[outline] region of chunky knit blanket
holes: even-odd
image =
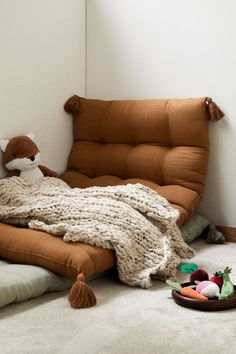
[[[128,285],[146,288],[151,286],[151,274],[163,280],[175,276],[177,267],[182,259],[190,258],[194,255],[194,251],[186,245],[181,236],[180,229],[175,225],[180,213],[176,209],[172,208],[168,201],[149,188],[139,184],[104,187],[94,187],[83,189],[76,188],[72,189],[62,180],[50,177],[46,177],[35,181],[19,177],[13,177],[0,180],[0,221],[6,223],[27,226],[31,228],[48,232],[54,235],[63,236],[64,241],[80,241],[105,248],[114,250],[116,254],[118,273],[121,280]]]

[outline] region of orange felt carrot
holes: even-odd
[[[180,292],[181,292],[182,295],[187,297],[190,298],[200,300],[207,300],[209,299],[205,296],[204,296],[193,289],[189,287],[183,287]]]
[[[172,281],[168,279],[167,281],[166,279],[166,283],[174,289],[179,292],[184,296],[190,298],[200,300],[208,300],[208,298],[199,293],[190,286],[188,287],[182,287],[178,282],[174,281]]]

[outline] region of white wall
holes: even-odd
[[[235,102],[236,86],[236,45],[235,41],[236,25],[235,19],[236,5],[235,0],[201,0],[195,1],[180,0],[87,0],[87,96],[101,98],[132,98],[212,96],[227,114],[226,119],[215,124],[210,127],[211,148],[209,170],[206,192],[199,211],[216,223],[231,226],[236,226],[236,188],[234,188],[236,179],[236,106]]]
[[[41,153],[41,163],[61,173],[65,168],[72,141],[72,120],[63,110],[63,104],[68,97],[75,93],[83,95],[85,88],[85,4],[83,0],[0,0],[0,139],[7,138],[33,131],[36,135],[36,141]],[[4,176],[5,172],[1,167],[0,176]]]

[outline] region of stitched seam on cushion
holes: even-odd
[[[72,265],[70,265],[66,263],[59,261],[55,259],[50,258],[45,256],[43,256],[39,254],[32,253],[26,252],[22,252],[10,249],[6,247],[1,246],[0,249],[2,249],[15,253],[29,255],[40,257],[40,258],[45,259],[56,262],[60,264],[65,265],[69,268],[76,269],[78,273],[78,270],[79,272],[78,268],[77,268]]]

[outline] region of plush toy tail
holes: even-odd
[[[212,99],[213,98],[207,97],[206,100],[207,110],[208,116],[208,120],[212,122],[215,122],[219,120],[224,117],[225,114],[224,113],[219,107]]]
[[[91,307],[95,305],[96,305],[96,298],[92,290],[85,282],[85,278],[82,272],[77,277],[76,281],[73,285],[70,291],[69,296],[69,302],[71,307],[76,308],[82,308]]]

